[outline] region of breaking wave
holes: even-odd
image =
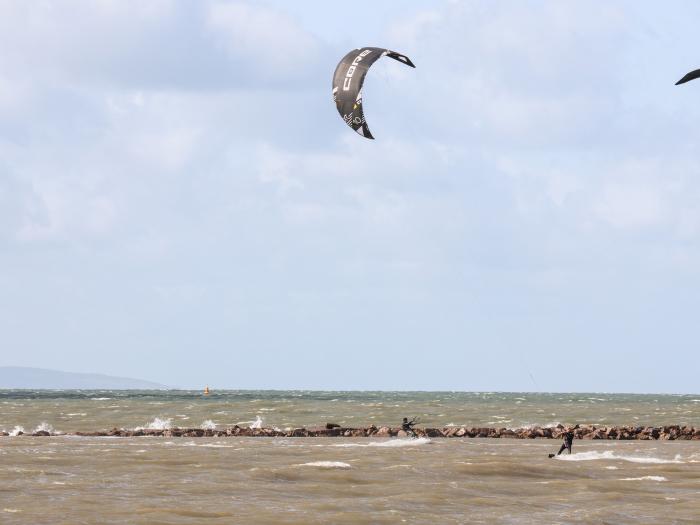
[[[262,427],[263,422],[262,418],[258,415],[257,417],[256,415],[256,420],[253,422],[252,423],[249,428],[252,429],[261,429]]]
[[[201,429],[206,430],[215,430],[216,428],[216,424],[211,420],[205,420],[200,426]]]
[[[562,455],[556,456],[556,459],[563,461],[582,461],[605,460],[617,460],[635,463],[652,464],[680,464],[684,463],[678,455],[673,459],[666,459],[653,457],[639,456],[618,455],[611,451],[597,452],[599,451],[590,451],[588,452],[579,453],[568,455]]]
[[[634,478],[621,478],[620,481],[654,481],[661,482],[668,481],[666,477],[660,476],[653,476],[649,475],[651,476],[645,476]]]
[[[422,437],[420,438],[406,438],[394,439],[383,441],[375,441],[368,443],[345,443],[330,445],[336,447],[348,448],[357,447],[381,447],[392,448],[411,447],[428,444],[433,442],[428,438]]]
[[[298,466],[304,466],[321,468],[326,469],[350,469],[351,465],[347,463],[343,462],[335,461],[317,461],[313,462],[310,462],[297,465]]]
[[[21,433],[24,433],[24,427],[18,425],[14,427],[12,431],[9,432],[9,435],[15,437],[13,436],[17,436]]]

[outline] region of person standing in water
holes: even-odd
[[[574,431],[570,427],[567,431],[562,434],[563,438],[563,442],[557,454],[557,456],[561,454],[564,450],[568,450],[569,455],[572,453],[572,446],[574,438]]]
[[[417,435],[413,429],[413,427],[416,423],[416,422],[415,418],[409,422],[407,418],[405,416],[403,419],[402,426],[402,430],[406,432],[410,437],[417,437]]]

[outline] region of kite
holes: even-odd
[[[688,73],[675,84],[675,85],[679,85],[700,77],[700,69],[696,70],[695,70]]]
[[[387,56],[414,68],[416,67],[409,58],[399,53],[387,49],[372,47],[363,47],[352,51],[345,55],[336,67],[333,78],[333,98],[339,113],[348,126],[364,137],[370,139],[374,138],[370,132],[364,115],[362,103],[362,89],[365,77],[370,66],[383,56]]]

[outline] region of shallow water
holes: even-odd
[[[676,424],[700,427],[700,395],[550,394],[512,393],[416,392],[316,392],[294,391],[216,391],[205,397],[201,392],[186,391],[15,391],[0,390],[0,430],[11,431],[18,426],[30,432],[42,424],[59,431],[93,431],[117,427],[122,428],[178,426],[182,427],[250,425],[260,417],[265,426],[282,428],[323,425],[329,421],[345,426],[397,425],[404,416],[421,418],[421,425],[440,427],[450,425],[482,426],[515,428],[533,425],[575,424],[657,426]]]
[[[240,438],[213,439],[30,437],[0,437],[0,522],[4,524],[66,523],[111,524],[280,523],[284,524],[323,523],[508,523],[696,523],[700,512],[700,442],[574,442],[574,455],[548,460],[547,453],[557,450],[558,441],[454,439],[444,440],[296,439]]]

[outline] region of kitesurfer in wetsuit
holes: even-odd
[[[571,454],[574,437],[574,433],[572,429],[568,429],[567,431],[563,433],[563,442],[557,454],[560,455],[564,450],[568,450],[568,453]]]
[[[413,427],[416,423],[415,418],[409,422],[407,418],[405,416],[403,419],[402,426],[402,430],[406,432],[410,437],[418,437],[413,429]]]

